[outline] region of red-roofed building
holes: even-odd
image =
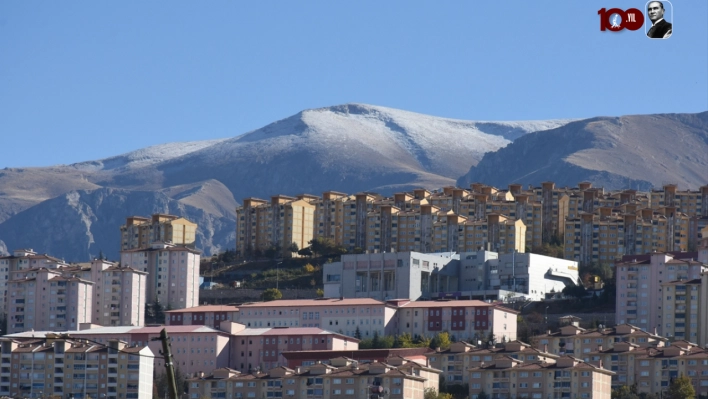
[[[216,329],[220,329],[220,324],[225,321],[236,321],[238,317],[239,308],[235,306],[225,305],[206,305],[188,308],[166,311],[166,325],[205,325]]]

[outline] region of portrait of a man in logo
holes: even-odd
[[[649,1],[647,4],[647,12],[648,22],[646,25],[647,29],[648,29],[646,33],[649,38],[656,39],[664,39],[669,38],[672,34],[673,24],[670,22],[672,13],[672,4],[667,1]]]

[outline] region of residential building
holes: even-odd
[[[391,363],[377,362],[363,364],[346,358],[335,358],[327,364],[322,363],[295,369],[280,367],[272,369],[267,373],[244,374],[232,369],[215,370],[210,376],[200,376],[187,379],[189,389],[188,394],[190,398],[197,399],[203,396],[221,398],[253,398],[269,397],[304,398],[319,397],[325,399],[335,398],[352,399],[364,397],[380,399],[384,397],[394,399],[423,399],[425,390],[429,388],[438,389],[438,380],[440,371],[399,358],[389,358]]]
[[[21,249],[13,251],[12,255],[0,257],[0,312],[3,316],[8,314],[8,298],[9,282],[11,278],[11,273],[19,270],[36,269],[42,267],[53,269],[59,267],[69,265],[64,261],[46,254],[39,254],[31,249]]]
[[[97,259],[88,264],[80,264],[81,271],[76,270],[83,279],[94,282],[92,299],[93,303],[92,323],[104,326],[144,326],[144,310],[146,301],[146,282],[149,274],[134,268],[107,261]],[[71,273],[70,269],[65,269],[64,274]]]
[[[109,327],[97,327],[87,323],[81,326],[86,329],[64,332],[73,339],[87,339],[100,344],[108,345],[110,341],[120,340],[131,346],[148,346],[153,353],[159,353],[162,349],[161,342],[152,338],[159,338],[160,332],[164,327],[170,340],[175,365],[182,373],[191,373],[229,366],[230,332],[217,330],[204,326],[164,326],[142,327],[125,326]],[[4,336],[19,342],[51,336],[58,331],[40,331],[36,330],[12,334]],[[154,366],[158,374],[162,374],[164,370],[163,357],[154,357]]]
[[[340,262],[325,264],[323,268],[324,297],[371,298],[381,300],[404,298],[413,300],[444,297],[487,299],[504,299],[515,296],[521,296],[531,300],[542,300],[554,293],[559,293],[567,286],[577,285],[578,269],[577,262],[535,254],[513,252],[500,254],[488,250],[464,253],[434,253],[426,254],[415,252],[378,253],[343,255]]]
[[[616,301],[616,324],[630,323],[646,330],[656,330],[659,335],[665,335],[666,322],[663,318],[662,301],[669,299],[662,289],[662,283],[680,280],[692,280],[701,278],[701,273],[708,270],[708,266],[692,259],[681,259],[679,255],[673,255],[666,253],[652,253],[649,257],[645,257],[635,260],[629,255],[615,265],[615,272],[617,284]]]
[[[614,373],[599,366],[593,365],[571,356],[563,356],[556,359],[530,363],[521,361],[509,356],[503,356],[469,369],[469,386],[471,399],[477,399],[482,392],[493,398],[509,397],[524,398],[588,398],[609,399],[611,394],[611,378]]]
[[[165,325],[204,325],[216,329],[220,329],[221,323],[227,321],[229,322],[238,320],[239,307],[228,305],[205,305],[188,308],[166,311]]]
[[[196,237],[197,224],[186,219],[174,215],[160,214],[153,214],[150,218],[135,216],[127,217],[125,225],[120,226],[121,238],[121,251],[140,249],[147,249],[155,242],[161,242],[194,248]]]
[[[325,351],[311,350],[289,351],[283,352],[282,355],[286,362],[285,367],[293,369],[303,366],[309,366],[320,363],[329,363],[330,359],[341,358],[345,358],[362,363],[370,363],[374,361],[381,362],[386,362],[388,358],[398,357],[424,365],[428,364],[426,354],[432,352],[431,348],[423,347],[417,347],[415,348],[398,348],[376,349],[360,349],[355,351],[347,350],[337,350]]]
[[[477,300],[451,300],[429,301],[389,300],[387,304],[396,308],[396,316],[393,321],[392,326],[397,334],[408,333],[414,336],[432,336],[440,332],[447,331],[457,340],[465,340],[469,342],[476,342],[480,340],[486,342],[491,341],[500,342],[517,340],[517,316],[519,312],[494,303],[490,303]]]
[[[372,338],[375,332],[381,335],[393,334],[391,322],[395,315],[396,309],[384,303],[370,298],[351,298],[345,299],[331,298],[279,300],[266,302],[248,303],[239,306],[239,317],[238,322],[249,327],[317,327],[337,332],[351,337],[355,335],[358,330],[362,338]]]
[[[9,283],[8,334],[24,331],[37,330],[47,330],[64,331],[77,328],[80,323],[90,323],[92,319],[92,304],[94,283],[77,277],[65,276],[58,270],[44,268],[15,271]]]
[[[32,339],[22,342],[6,338],[0,339],[2,366],[0,382],[0,395],[12,397],[39,398],[51,397],[148,399],[152,398],[153,372],[153,352],[147,347],[131,347],[120,341],[110,341],[103,345],[83,342],[76,340],[48,336],[46,339]]]
[[[121,265],[147,273],[146,289],[144,302],[158,301],[164,308],[179,309],[197,306],[199,302],[199,275],[200,251],[187,247],[160,242],[153,242],[149,248],[132,249],[121,251]]]
[[[486,347],[481,347],[481,345],[487,346],[489,343],[479,340],[479,347],[463,341],[453,342],[448,349],[437,348],[436,352],[426,353],[429,362],[429,366],[442,371],[442,375],[447,385],[454,385],[469,384],[470,380],[469,367],[479,367],[486,363],[493,362],[496,358],[507,356],[523,362],[554,361],[560,356],[544,352],[520,341],[512,341]]]
[[[264,372],[288,364],[282,353],[288,351],[322,351],[327,352],[337,350],[357,351],[359,340],[333,332],[314,327],[276,327],[274,328],[246,328],[231,335],[231,354],[230,367],[243,373],[258,370]]]
[[[534,339],[537,349],[557,355],[571,355],[582,359],[599,348],[612,349],[617,343],[626,342],[640,348],[663,347],[668,340],[654,333],[650,333],[635,326],[627,324],[618,325],[611,328],[583,329],[575,323],[560,327],[559,331],[553,332],[549,331],[545,334],[535,336]]]
[[[677,280],[661,283],[661,304],[662,335],[672,340],[688,340],[691,342],[698,342],[699,338],[699,334],[700,317],[703,306],[701,300],[701,278],[690,280]]]

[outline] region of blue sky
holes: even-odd
[[[519,120],[708,111],[708,1],[674,1],[674,36],[667,40],[649,40],[639,31],[599,32],[599,8],[645,8],[645,2],[612,0],[592,1],[355,1],[173,1],[68,2],[0,1],[0,142],[3,148],[0,168],[65,164],[102,158],[161,143],[232,137],[307,109],[352,102],[368,103],[439,116],[473,120]]]

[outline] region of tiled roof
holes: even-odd
[[[172,310],[166,311],[166,313],[181,313],[204,312],[229,312],[238,311],[239,309],[238,307],[229,305],[202,305],[204,306],[199,306],[188,308]]]
[[[324,298],[320,299],[305,299],[283,300],[278,300],[263,302],[242,304],[240,308],[276,307],[294,307],[317,306],[350,306],[363,305],[378,306],[376,305],[386,306],[383,302],[370,298],[347,298],[343,299],[335,298]]]

